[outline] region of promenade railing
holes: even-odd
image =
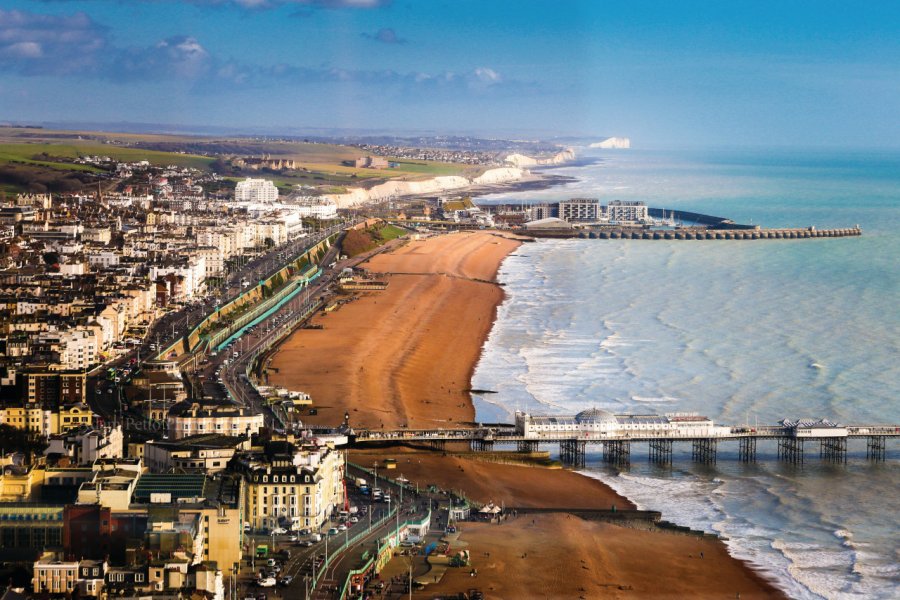
[[[366,526],[366,528],[356,534],[352,537],[345,537],[344,541],[338,545],[328,550],[323,564],[323,568],[315,573],[311,582],[310,593],[314,592],[316,587],[326,572],[332,558],[368,535],[373,531],[395,517],[398,509],[395,508],[379,519]]]
[[[397,527],[396,531],[387,535],[376,541],[376,550],[374,554],[371,554],[362,566],[351,570],[346,577],[338,599],[343,600],[348,597],[353,578],[359,575],[363,575],[369,571],[386,545],[390,545],[391,538],[396,538],[395,546],[400,543],[400,539],[401,531],[404,532],[411,527],[420,529],[430,523],[432,514],[430,508],[425,516],[419,520],[410,519],[405,521]]]

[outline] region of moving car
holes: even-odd
[[[269,577],[257,580],[257,585],[260,587],[273,587],[276,585],[276,581],[274,577]]]

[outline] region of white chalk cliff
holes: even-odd
[[[507,163],[520,168],[524,168],[549,165],[557,165],[575,159],[575,153],[573,149],[568,148],[548,158],[534,158],[522,154],[516,153],[507,156],[503,161]]]
[[[442,176],[420,181],[388,181],[368,189],[358,188],[352,188],[347,193],[326,195],[325,197],[334,201],[338,208],[347,208],[394,197],[431,194],[460,189],[470,186],[503,183],[520,180],[529,172],[521,168],[505,167],[487,170],[481,175],[471,179],[460,176]]]
[[[612,149],[627,149],[631,146],[629,138],[615,137],[610,137],[598,142],[590,144],[589,148]]]

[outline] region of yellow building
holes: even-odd
[[[36,467],[30,466],[11,465],[7,464],[0,467],[0,502],[27,502],[36,501],[40,496],[40,491],[45,479],[45,470],[43,466]]]
[[[70,429],[79,427],[83,425],[91,425],[95,416],[86,404],[79,403],[60,407],[58,413],[51,414],[51,434],[57,434],[66,432]]]
[[[53,416],[51,411],[43,409],[40,405],[32,405],[18,407],[14,406],[0,409],[0,424],[6,424],[17,429],[36,432],[45,436],[52,434],[53,424]]]
[[[344,469],[344,459],[343,452],[328,448],[310,447],[294,448],[292,444],[285,444],[293,450],[269,451],[265,454],[242,459],[241,466],[247,480],[247,487],[245,519],[254,530],[281,528],[297,530],[304,528],[319,529],[336,510],[343,506],[345,499],[343,483]]]

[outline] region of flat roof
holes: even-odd
[[[134,490],[133,501],[138,502],[148,502],[152,493],[170,493],[173,499],[182,498],[205,497],[206,478],[205,474],[192,474],[168,473],[166,474],[145,474],[141,476]]]

